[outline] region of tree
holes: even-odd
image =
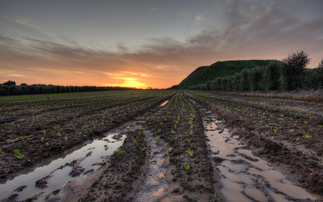
[[[13,86],[11,85],[15,86],[16,84],[16,82],[14,81],[10,81],[10,80],[2,84],[4,85]]]
[[[241,84],[240,86],[240,90],[244,91],[248,91],[250,89],[249,85],[248,76],[249,72],[248,69],[243,69],[241,72],[241,76],[240,83],[241,81],[240,85]]]
[[[259,91],[263,89],[263,68],[257,67],[252,69],[250,69],[248,74],[250,90],[253,91]]]
[[[281,74],[282,78],[282,88],[285,90],[294,90],[298,88],[302,88],[304,83],[304,76],[305,78],[304,70],[306,66],[310,61],[307,54],[302,50],[300,52],[294,53],[293,53],[286,58],[282,59],[283,63],[280,69]]]
[[[321,90],[323,83],[323,59],[322,59],[319,64],[315,70],[318,81],[319,90],[320,88]]]
[[[276,62],[270,62],[267,67],[266,66],[264,78],[267,91],[268,90],[278,90],[280,86],[280,72],[279,74],[280,69],[279,64]]]

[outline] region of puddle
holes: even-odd
[[[165,157],[167,153],[166,148],[166,143],[158,137],[146,134],[147,139],[148,137],[148,142],[151,148],[150,155],[149,163],[147,171],[145,180],[139,187],[135,197],[134,202],[149,201],[156,201],[165,195],[168,185],[166,181],[166,175],[168,162],[168,158]],[[159,141],[158,145],[155,144],[155,140]]]
[[[50,193],[61,188],[69,181],[82,178],[86,176],[85,172],[91,173],[101,167],[100,163],[104,157],[112,155],[114,151],[122,145],[126,135],[120,135],[120,132],[110,132],[105,134],[105,136],[75,150],[60,158],[43,165],[33,170],[9,180],[5,183],[0,185],[0,199],[3,199],[13,194],[20,194],[15,200],[22,201],[20,200],[25,200],[38,194],[42,193],[37,201],[45,201],[45,197]],[[73,177],[70,174],[72,170],[73,166],[63,166],[67,163],[73,162],[73,160],[77,160],[80,170],[81,168],[80,175]],[[50,176],[47,180],[48,187],[42,189],[35,186],[36,181],[50,175]],[[14,191],[19,187],[23,186],[27,186],[20,192]],[[119,139],[115,137],[119,135]]]
[[[166,105],[169,101],[170,100],[167,100],[160,105],[162,107]]]
[[[302,188],[293,184],[291,181],[287,180],[285,175],[278,171],[273,165],[258,157],[253,155],[252,150],[245,145],[239,138],[239,134],[234,131],[224,127],[223,121],[219,121],[216,116],[202,110],[203,117],[203,123],[205,130],[206,140],[211,149],[211,159],[215,162],[216,168],[220,171],[223,187],[221,191],[228,201],[282,201],[291,201],[299,199],[310,199],[312,200],[321,199],[321,196],[311,194]],[[202,108],[195,103],[200,109]]]

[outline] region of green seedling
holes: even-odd
[[[19,150],[15,150],[15,154],[14,154],[17,158],[21,159],[25,156],[24,155],[19,153]]]
[[[193,151],[192,151],[189,149],[185,152],[188,153],[189,156],[192,157],[193,157]]]
[[[138,134],[141,134],[141,129],[139,129]]]
[[[23,136],[19,137],[23,140],[21,141],[24,141],[24,137]]]
[[[118,155],[119,153],[120,155],[124,153],[123,152],[122,149],[119,149],[118,151]]]
[[[190,168],[187,162],[184,163],[184,168],[188,171]]]
[[[293,126],[296,126],[298,124],[293,124]]]
[[[151,122],[149,122],[148,125],[151,125]]]
[[[158,132],[161,132],[161,129],[158,129]]]
[[[66,135],[64,139],[67,140],[67,136]]]
[[[193,134],[193,130],[190,130],[190,134],[192,135]]]
[[[265,128],[269,127],[267,123],[265,127],[267,127]]]
[[[303,134],[304,139],[305,138],[309,138],[312,137],[312,136],[305,134]]]
[[[304,121],[304,124],[308,124],[308,122],[306,121]]]
[[[190,142],[189,138],[186,138],[186,140],[189,144]]]
[[[32,140],[34,138],[27,138],[28,140]]]
[[[158,145],[159,143],[159,141],[157,140],[155,140],[155,144]]]
[[[160,125],[163,125],[162,121],[161,123],[160,121]]]
[[[43,133],[46,134],[46,131],[44,129]]]
[[[311,133],[312,131],[313,133],[313,129],[309,129]]]
[[[198,198],[194,195],[191,196],[191,201],[196,201],[197,199]]]
[[[47,146],[49,146],[49,143],[47,142],[44,144]]]
[[[142,152],[144,152],[146,148],[147,147],[139,147]]]
[[[294,129],[290,129],[290,132],[294,132]]]
[[[53,133],[53,130],[51,130],[50,133]]]
[[[298,137],[297,136],[296,141],[299,141],[300,139],[300,137]]]
[[[322,125],[319,125],[320,128],[322,128]]]
[[[0,154],[2,152],[2,148],[0,146]]]
[[[278,129],[274,129],[274,132],[277,133]]]
[[[175,140],[173,139],[175,138],[171,138],[171,141]]]
[[[60,137],[61,136],[61,132],[58,132],[58,136]]]
[[[171,128],[171,133],[174,134],[176,132],[172,129]]]
[[[134,138],[133,143],[135,144],[137,142]]]
[[[41,137],[41,142],[45,141],[44,140],[44,137]]]
[[[175,123],[174,128],[177,128],[177,124],[176,125]]]
[[[170,145],[167,146],[168,150],[168,153],[170,153],[172,149],[170,146]]]

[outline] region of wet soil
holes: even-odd
[[[54,110],[50,110],[46,113],[26,118],[22,118],[10,123],[0,124],[1,129],[0,142],[1,151],[0,154],[0,183],[3,183],[17,175],[30,170],[34,167],[42,164],[65,154],[73,148],[102,135],[107,132],[143,114],[148,110],[153,109],[166,99],[171,94],[165,94],[161,96],[132,99],[125,98],[106,105],[101,103],[99,107],[82,106],[84,107],[75,107],[75,110],[60,109],[60,111]]]
[[[323,116],[316,114],[310,114],[302,112],[289,110],[283,110],[268,106],[264,106],[260,104],[249,103],[223,99],[210,96],[204,93],[194,93],[190,95],[195,101],[212,112],[224,118],[228,126],[236,128],[239,132],[244,141],[255,149],[254,155],[267,159],[271,163],[278,165],[282,168],[282,172],[288,174],[291,181],[295,182],[310,191],[322,195],[323,193],[323,160],[322,152],[323,144],[322,140],[323,132],[322,128],[320,127],[323,123]]]

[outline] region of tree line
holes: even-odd
[[[308,55],[303,51],[290,54],[280,62],[271,62],[265,67],[256,67],[252,69],[243,69],[241,72],[229,77],[218,77],[211,81],[209,81],[205,84],[188,87],[192,90],[205,90],[228,91],[272,91],[279,90],[290,91],[300,89],[310,90],[311,89],[321,89],[323,82],[323,59],[315,69],[306,69],[306,65],[310,62]]]
[[[16,85],[16,81],[10,81],[10,80],[2,84],[0,84],[0,96],[19,95],[40,94],[64,93],[79,92],[87,92],[100,91],[121,90],[132,90],[136,88],[124,87],[108,87],[86,86],[68,86],[50,85],[38,84],[28,85],[24,83],[20,85]]]

